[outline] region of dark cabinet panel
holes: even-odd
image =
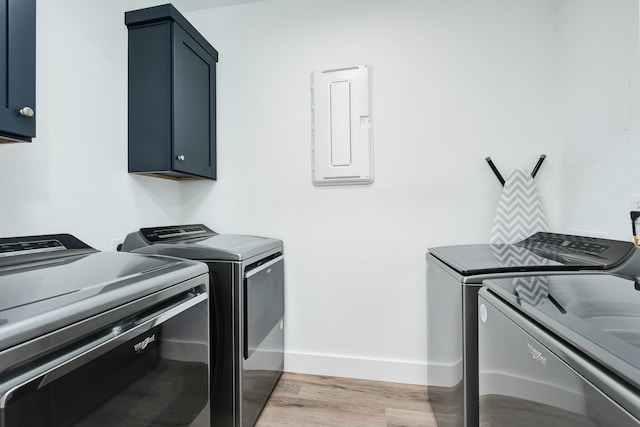
[[[198,175],[215,177],[215,122],[216,118],[215,99],[215,60],[203,49],[183,30],[179,27],[175,27],[174,40],[174,52],[175,56],[174,73],[174,120],[181,125],[175,127],[174,160],[174,169],[189,173],[194,173]]]
[[[129,29],[128,82],[128,152],[129,172],[141,172],[166,171],[171,169],[172,119],[171,68],[171,23],[165,22],[139,28],[134,31]]]
[[[35,134],[35,82],[36,30],[35,26],[36,14],[36,0],[0,0],[0,142],[10,142],[31,141]]]
[[[163,5],[125,13],[125,22],[129,29],[129,172],[146,174],[173,179],[216,178],[216,72],[217,52],[188,22],[172,5]]]

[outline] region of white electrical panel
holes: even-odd
[[[372,126],[371,109],[371,68],[365,65],[313,72],[311,77],[312,147],[312,180],[314,185],[370,184],[374,180],[373,167]]]

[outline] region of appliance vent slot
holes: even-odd
[[[360,175],[355,175],[357,176],[326,176],[322,178],[324,179],[356,179],[360,178]]]
[[[329,70],[322,71],[323,74],[335,72],[346,71],[354,70],[358,70],[359,67],[355,66],[356,67],[351,67],[341,68]]]

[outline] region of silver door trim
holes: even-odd
[[[37,388],[41,388],[66,374],[104,354],[139,334],[147,331],[158,325],[163,323],[198,304],[208,299],[208,294],[203,290],[199,293],[194,289],[189,299],[174,306],[149,315],[153,316],[139,324],[124,330],[117,326],[111,329],[109,333],[62,356],[50,363],[39,367],[20,376],[17,384],[2,394],[0,398],[0,409],[6,408],[7,402],[14,392],[26,384],[40,377],[43,377]]]
[[[256,268],[249,271],[249,272],[245,273],[245,279],[247,279],[265,270],[279,262],[284,260],[284,255],[281,255]]]

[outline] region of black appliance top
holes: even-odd
[[[282,247],[283,244],[281,240],[255,236],[224,234],[218,234],[202,224],[190,224],[188,225],[180,225],[142,228],[138,231],[128,234],[123,243],[121,251],[149,254],[158,254],[203,261],[240,261],[248,259]]]
[[[190,224],[188,225],[181,225],[141,228],[139,231],[149,243],[155,243],[175,241],[181,241],[202,240],[219,234],[202,224]]]
[[[636,249],[633,243],[606,239],[540,232],[520,242],[513,244],[482,244],[449,246],[430,248],[429,253],[462,275],[466,276],[501,273],[594,270],[609,270],[615,268],[634,254]]]
[[[98,251],[71,235],[67,234],[57,234],[55,235],[14,237],[0,238],[0,268],[17,264],[23,264],[40,260],[48,260],[73,255],[86,254]]]
[[[636,387],[640,387],[640,285],[635,281],[609,275],[554,275],[550,276],[534,276],[486,280],[483,284],[493,293],[541,326],[571,344],[589,357],[611,370]]]
[[[20,343],[153,293],[190,278],[207,273],[206,265],[197,262],[157,256],[147,256],[113,252],[99,252],[70,235],[48,235],[0,239],[0,323],[0,351]]]

